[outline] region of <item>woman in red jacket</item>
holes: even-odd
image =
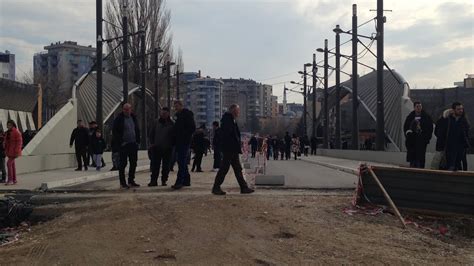
[[[12,185],[17,183],[16,172],[15,159],[21,156],[22,142],[22,136],[16,125],[14,121],[10,120],[7,123],[8,132],[7,130],[5,141],[4,143],[5,149],[5,153],[8,159],[7,163],[8,175],[8,182],[4,185]]]

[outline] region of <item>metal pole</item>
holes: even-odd
[[[128,45],[129,41],[128,32],[128,21],[127,14],[125,13],[127,9],[126,3],[124,1],[124,15],[122,18],[123,39],[122,43],[123,57],[122,78],[123,88],[123,103],[127,103],[128,101],[128,64],[129,56]]]
[[[380,151],[385,150],[385,133],[384,110],[384,83],[383,79],[384,61],[384,25],[383,4],[383,0],[377,0],[377,113],[376,142],[376,149]]]
[[[358,26],[357,9],[357,5],[353,4],[352,32],[352,113],[353,117],[352,122],[352,150],[359,150],[359,132],[358,109],[359,104],[358,99],[358,46],[357,48],[358,42],[357,32]]]
[[[335,64],[336,72],[336,97],[335,95],[336,101],[336,122],[335,129],[336,127],[335,138],[335,145],[336,149],[340,149],[342,148],[341,143],[341,124],[340,95],[340,43],[340,35],[337,31],[336,34],[336,54],[335,56],[336,60]],[[336,25],[336,29],[338,29],[340,25]]]
[[[316,78],[317,72],[316,59],[316,55],[314,52],[313,57],[313,64],[312,62],[313,69],[312,74],[313,72],[312,81],[313,88],[312,103],[312,138],[316,137],[316,99],[317,99],[316,95],[317,91],[316,86]]]
[[[97,21],[96,26],[96,34],[97,46],[96,50],[97,62],[97,76],[96,107],[96,121],[100,129],[103,129],[103,111],[102,109],[103,103],[102,72],[102,65],[103,47],[102,36],[103,32],[102,25],[103,18],[102,13],[102,0],[96,0],[96,17]]]
[[[328,59],[328,41],[329,40],[325,39],[324,58],[324,141],[323,146],[326,150],[330,147],[328,146],[329,142],[329,113],[328,100],[329,96],[328,89],[328,70],[329,66]]]
[[[170,68],[171,66],[170,61],[167,61],[167,94],[167,107],[170,108],[171,108],[171,79],[170,81],[171,72]]]
[[[303,128],[304,132],[303,136],[307,134],[307,78],[306,63],[304,66],[304,70],[303,93],[303,98],[304,96],[303,106],[304,110],[303,111]]]
[[[158,74],[159,64],[159,50],[160,49],[156,48],[154,50],[154,115],[155,119],[158,119],[159,115],[159,82],[158,78],[159,78]]]
[[[179,69],[179,65],[177,65],[176,68],[176,83],[177,81],[176,88],[176,100],[180,100],[180,79],[179,75],[180,75]]]
[[[141,35],[141,72],[141,81],[142,103],[142,115],[141,113],[142,119],[141,142],[141,148],[143,149],[147,149],[147,123],[146,100],[146,43],[145,45],[146,38],[146,34],[144,30]]]

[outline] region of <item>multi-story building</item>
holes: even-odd
[[[11,80],[15,80],[15,55],[10,53],[7,49],[4,53],[0,51],[0,78],[8,79]]]
[[[279,107],[278,100],[278,96],[272,96],[271,99],[271,107],[272,105],[271,113],[271,117],[277,117],[279,113]]]
[[[71,92],[73,85],[81,76],[89,71],[93,65],[96,57],[96,49],[90,46],[82,46],[77,44],[77,42],[65,41],[64,43],[57,42],[43,48],[47,51],[35,54],[33,59],[34,67],[34,82],[41,85],[44,91],[44,97],[43,101],[45,105],[45,109],[49,108],[58,110],[71,96]]]
[[[185,104],[194,114],[195,121],[197,126],[205,125],[207,128],[211,128],[213,121],[220,121],[222,114],[222,87],[223,83],[221,80],[208,77],[204,78],[200,77],[186,81]]]

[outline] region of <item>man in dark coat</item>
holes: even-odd
[[[289,160],[291,157],[292,138],[291,137],[289,134],[289,132],[286,132],[284,139],[285,143],[285,154],[286,160]]]
[[[201,165],[203,156],[207,148],[205,139],[204,134],[204,127],[203,129],[202,127],[197,130],[193,136],[192,143],[192,148],[195,154],[193,163],[191,171],[194,172],[196,169],[196,172],[202,172],[202,170]]]
[[[272,139],[271,139],[273,155],[274,160],[278,160],[279,152],[279,144],[277,136],[276,136]]]
[[[255,158],[258,146],[258,142],[256,136],[254,135],[253,134],[249,142],[249,143],[251,147],[251,158]]]
[[[212,141],[212,147],[214,151],[214,154],[213,171],[217,172],[220,167],[221,162],[222,158],[222,154],[221,147],[220,143],[222,142],[221,138],[222,138],[221,128],[219,126],[219,122],[214,120],[213,125],[214,133]]]
[[[221,121],[222,139],[221,147],[223,154],[223,159],[219,170],[216,176],[213,188],[212,189],[212,193],[216,195],[224,195],[227,193],[221,190],[221,185],[222,185],[231,165],[240,187],[241,193],[246,194],[252,193],[255,191],[249,188],[243,176],[239,155],[242,153],[241,148],[241,137],[239,128],[237,124],[236,120],[240,114],[240,106],[234,104],[229,107],[229,111],[224,114]]]
[[[414,110],[407,117],[404,124],[404,128],[405,138],[416,139],[416,141],[412,142],[408,142],[405,144],[413,143],[410,147],[410,149],[407,145],[408,154],[407,152],[407,159],[410,163],[410,167],[425,168],[425,164],[426,148],[430,141],[432,137],[433,131],[433,122],[430,116],[423,110],[421,102],[414,102]],[[408,137],[408,133],[412,134],[412,136]],[[414,126],[412,129],[412,125]]]
[[[469,130],[470,126],[465,116],[463,104],[456,102],[452,104],[452,109],[444,112],[442,117],[437,121],[436,126],[435,134],[437,137],[436,151],[446,151],[447,169],[453,171],[462,170],[461,163],[465,156],[466,150],[469,146]]]
[[[317,140],[316,136],[312,136],[310,141],[311,149],[311,155],[316,155],[317,153]]]
[[[193,112],[185,108],[184,107],[182,101],[174,101],[174,107],[176,112],[175,127],[175,147],[176,157],[178,164],[178,170],[176,182],[172,187],[172,188],[177,190],[182,188],[184,186],[191,186],[190,175],[188,169],[188,159],[192,137],[196,129]]]
[[[75,153],[78,165],[77,169],[74,171],[82,171],[82,167],[84,164],[84,170],[88,170],[87,150],[89,143],[89,137],[87,128],[85,128],[82,120],[77,120],[77,127],[73,131],[70,138],[70,147],[75,146]]]
[[[114,142],[114,144],[119,151],[120,155],[119,166],[119,178],[121,187],[127,189],[130,187],[140,187],[135,181],[135,174],[138,156],[138,148],[140,141],[140,132],[136,116],[132,112],[132,106],[127,103],[123,105],[123,111],[115,118],[112,131]],[[128,176],[128,186],[125,179],[125,169],[127,165],[127,159],[129,160],[130,164]]]
[[[170,163],[174,140],[174,124],[170,117],[170,112],[169,108],[165,107],[161,109],[161,110],[159,119],[155,121],[150,130],[149,137],[152,164],[150,183],[147,185],[150,187],[158,186],[157,182],[160,170],[160,165],[162,168],[162,178],[161,180],[162,186],[166,186],[170,170]]]

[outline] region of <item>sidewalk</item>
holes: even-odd
[[[100,172],[90,166],[88,171],[74,171],[75,168],[58,169],[56,170],[42,172],[38,172],[26,174],[22,174],[18,176],[18,184],[11,186],[4,186],[4,184],[0,184],[0,191],[14,191],[29,190],[29,191],[41,189],[45,190],[48,189],[90,182],[112,177],[118,177],[118,171],[109,172],[112,167],[112,164],[107,164]],[[137,164],[137,172],[144,171],[148,171],[149,167],[149,160],[139,160]]]

